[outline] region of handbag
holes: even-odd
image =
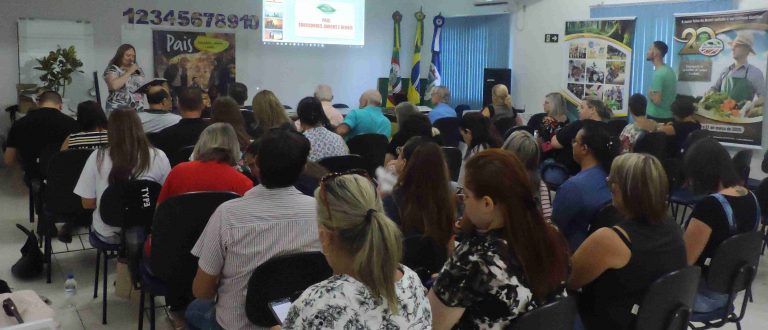
[[[34,232],[19,224],[15,226],[27,235],[27,239],[20,251],[23,256],[12,266],[11,271],[13,275],[19,278],[26,279],[34,278],[43,272],[44,256],[38,245],[38,240]]]

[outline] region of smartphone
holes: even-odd
[[[290,308],[292,304],[291,300],[288,298],[282,298],[269,303],[270,309],[274,316],[278,321],[281,326],[287,317]]]
[[[25,323],[24,322],[18,310],[18,309],[11,298],[6,298],[8,299],[3,300],[2,304],[5,314],[10,317],[14,317],[17,321],[20,324]]]

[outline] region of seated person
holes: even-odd
[[[428,138],[433,138],[433,129],[427,116],[417,112],[415,114],[405,115],[398,118],[398,130],[391,139],[385,158],[385,164],[398,157],[398,148],[403,147],[408,140],[415,136],[420,136]],[[399,104],[396,108],[396,113],[398,108],[416,107],[407,102]]]
[[[450,90],[445,86],[437,86],[432,88],[431,93],[431,101],[433,105],[433,109],[430,111],[428,117],[432,125],[438,120],[444,118],[453,118],[457,117],[456,111],[447,103],[450,102]]]
[[[186,311],[187,323],[194,329],[245,329],[253,326],[245,315],[245,294],[249,277],[256,268],[273,257],[290,253],[316,251],[320,250],[314,198],[304,195],[292,186],[305,167],[311,144],[300,134],[284,130],[269,130],[262,139],[257,162],[261,184],[248,191],[243,197],[225,202],[217,208],[191,252],[199,258],[199,268],[193,284],[193,293],[197,299],[190,304]]]
[[[176,124],[150,135],[150,139],[153,144],[167,155],[173,155],[184,147],[195,145],[201,133],[208,125],[201,117],[203,106],[203,91],[199,88],[194,88],[182,88],[178,95],[178,102],[180,113],[182,119]]]
[[[333,97],[333,93],[331,87],[324,84],[316,86],[314,93],[314,97],[318,99],[321,103],[323,111],[329,123],[329,130],[333,130],[343,122],[344,118],[342,114],[335,108],[334,108],[332,103]],[[301,117],[295,123],[297,130],[301,131]]]
[[[316,97],[306,97],[300,101],[297,107],[297,113],[299,118],[300,130],[311,143],[311,149],[309,157],[309,161],[316,162],[322,159],[330,157],[348,155],[349,151],[347,146],[342,137],[328,129],[332,128],[329,120],[326,116],[321,102]]]
[[[301,174],[293,185],[298,190],[305,195],[312,197],[316,188],[319,187],[320,179],[328,173],[327,169],[315,162],[308,161]],[[259,177],[259,170],[257,164],[259,147],[261,141],[257,140],[249,145],[243,155],[243,161],[246,171],[243,171],[252,181],[256,185],[260,184]],[[293,130],[288,125],[280,129],[289,130]]]
[[[429,329],[432,321],[429,304],[417,275],[406,266],[399,264],[402,251],[402,236],[396,225],[384,215],[374,184],[365,177],[354,174],[326,177],[315,194],[321,245],[324,254],[335,275],[306,289],[290,308],[283,329],[397,329]]]
[[[539,170],[540,150],[536,139],[529,133],[525,131],[516,131],[511,134],[504,143],[502,148],[513,153],[524,164],[528,174],[529,180],[533,189],[532,193],[537,201],[544,217],[547,221],[551,219],[552,210],[551,203],[547,186],[539,177]]]
[[[550,143],[551,139],[556,133],[570,122],[568,116],[568,111],[566,102],[562,95],[558,92],[554,92],[546,95],[543,105],[543,113],[532,115],[528,122],[527,126],[539,133],[538,136],[542,141],[542,149],[547,150],[551,149]]]
[[[685,266],[685,250],[679,226],[667,216],[666,194],[668,182],[662,165],[655,157],[645,154],[630,153],[618,157],[613,163],[609,178],[614,205],[626,218],[614,226],[599,229],[589,236],[573,255],[572,260],[573,270],[567,285],[572,289],[584,288],[579,300],[580,315],[586,329],[634,329],[633,305],[641,303],[647,289],[654,281],[662,276]]]
[[[647,100],[644,95],[637,93],[630,97],[628,103],[629,107],[629,111],[632,117],[633,121],[624,128],[620,134],[619,138],[622,144],[622,153],[632,152],[634,145],[637,140],[643,133],[656,131],[657,123],[651,119],[647,119],[646,112]]]
[[[482,114],[495,122],[500,119],[505,117],[512,118],[513,125],[511,127],[519,126],[523,125],[521,117],[519,117],[513,105],[513,101],[506,86],[502,84],[498,84],[492,87],[492,102],[482,110]]]
[[[428,295],[432,310],[433,329],[473,329],[484,328],[505,329],[521,314],[552,301],[556,296],[564,294],[564,285],[568,271],[568,252],[565,240],[556,228],[544,220],[534,201],[528,176],[523,164],[507,151],[491,149],[481,152],[467,162],[464,189],[465,222],[461,226],[462,240],[437,277]]]
[[[293,124],[286,112],[283,105],[273,92],[269,90],[262,90],[254,96],[252,102],[253,114],[253,125],[246,127],[246,129],[253,139],[259,139],[264,133],[270,129]]]
[[[613,140],[609,135],[606,124],[597,122],[586,122],[572,142],[573,158],[582,169],[579,173],[565,181],[559,188],[553,202],[552,220],[560,229],[569,242],[571,251],[575,251],[587,236],[588,227],[596,214],[603,206],[611,202],[611,192],[605,180],[618,148],[618,142]]]
[[[80,128],[80,132],[74,133],[67,137],[61,147],[61,150],[76,149],[82,149],[91,150],[106,147],[108,143],[107,124],[107,118],[102,108],[97,102],[88,100],[80,103],[77,108],[77,122]]]
[[[345,117],[344,122],[336,128],[336,133],[348,140],[358,135],[367,134],[380,134],[384,135],[389,139],[391,135],[391,124],[388,118],[383,114],[381,106],[382,98],[380,93],[376,90],[367,90],[360,97],[360,105],[359,109],[353,110]]]
[[[239,106],[234,99],[227,96],[221,96],[216,99],[212,105],[213,113],[210,123],[227,123],[234,129],[242,152],[252,141],[251,137],[247,132],[245,124]]]
[[[691,146],[685,153],[684,166],[690,184],[696,194],[711,194],[695,204],[687,229],[684,235],[688,265],[699,265],[705,274],[709,262],[722,242],[733,235],[756,230],[761,219],[757,199],[754,194],[741,185],[741,180],[726,149],[717,141],[711,138],[704,138]],[[728,302],[728,295],[721,295],[708,289],[706,283],[701,280],[693,308],[693,312],[706,313],[726,306]],[[727,208],[731,210],[731,215],[727,212]]]
[[[168,91],[161,85],[158,85],[149,87],[146,93],[149,109],[139,112],[139,117],[142,123],[145,133],[154,133],[176,124],[181,120],[181,116],[171,113],[172,107],[172,98]]]
[[[558,151],[548,154],[554,161],[565,166],[571,175],[576,173],[580,170],[580,166],[574,162],[572,150],[572,143],[578,132],[583,126],[585,121],[599,121],[606,122],[611,119],[612,113],[605,105],[602,101],[593,99],[588,99],[581,101],[579,108],[579,120],[572,122],[561,129],[551,139],[551,147]]]
[[[501,146],[501,140],[495,128],[488,118],[479,113],[470,113],[463,116],[460,121],[459,130],[464,142],[467,146],[464,152],[462,164],[459,176],[459,182],[463,182],[464,172],[464,164],[474,155],[484,150],[491,148],[497,148]]]
[[[679,154],[684,147],[688,136],[693,132],[701,129],[701,124],[694,119],[695,106],[691,101],[685,100],[677,100],[672,103],[671,109],[673,116],[673,121],[666,124],[659,124],[657,127],[658,130],[670,136],[674,136],[674,138],[671,142],[675,151],[675,155]]]
[[[41,174],[38,163],[38,159],[42,150],[51,145],[60,145],[70,134],[78,131],[78,126],[75,120],[61,112],[63,107],[61,97],[57,92],[47,91],[38,96],[38,108],[30,111],[23,117],[14,122],[8,134],[6,149],[4,153],[4,161],[7,166],[14,165],[19,157],[22,167],[25,172],[24,181],[29,186],[31,178],[40,178]]]

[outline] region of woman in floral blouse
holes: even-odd
[[[347,155],[349,153],[348,148],[342,137],[331,130],[330,122],[325,114],[320,101],[314,97],[305,97],[298,104],[297,109],[301,130],[310,142],[311,148],[308,158],[309,161],[315,162],[328,157]]]
[[[144,73],[136,62],[136,52],[134,47],[129,44],[123,44],[117,50],[115,55],[108,65],[104,72],[103,77],[108,87],[109,93],[106,104],[105,111],[107,115],[112,111],[122,107],[129,107],[139,111],[144,108],[143,101],[143,95],[140,93],[133,93],[144,84]]]
[[[396,224],[385,216],[381,201],[372,182],[364,176],[351,174],[331,174],[323,178],[320,188],[315,192],[320,239],[323,252],[335,275],[324,281],[309,287],[293,304],[283,325],[287,329],[429,329],[432,317],[429,304],[425,296],[425,290],[418,276],[411,270],[399,263],[402,252],[402,236]]]
[[[462,226],[463,236],[460,243],[438,276],[428,296],[432,308],[434,329],[499,329],[508,327],[516,317],[548,302],[564,293],[564,283],[568,274],[568,251],[565,239],[551,223],[545,222],[531,193],[533,189],[524,166],[518,159],[506,150],[490,149],[479,153],[467,162],[464,184],[464,217],[469,218]]]

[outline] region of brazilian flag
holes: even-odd
[[[420,88],[420,72],[421,50],[423,43],[423,31],[425,15],[421,9],[415,15],[417,22],[416,34],[411,74],[411,83],[408,92],[408,101],[415,105],[419,105],[421,100],[419,92]]]

